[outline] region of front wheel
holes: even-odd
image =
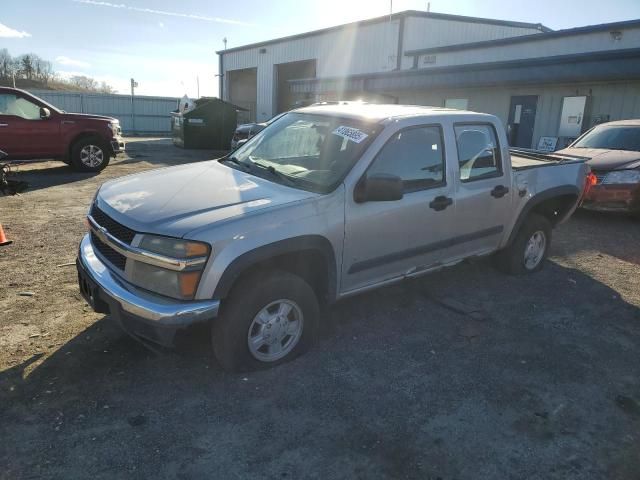
[[[317,336],[319,321],[319,305],[314,291],[302,278],[287,272],[275,272],[252,275],[240,281],[233,289],[223,304],[221,314],[212,324],[212,342],[215,356],[224,369],[230,371],[244,371],[268,368],[293,359],[310,348]]]
[[[73,146],[71,152],[71,165],[75,170],[85,172],[98,172],[102,170],[108,165],[110,158],[110,154],[108,150],[100,139],[95,137],[87,137],[76,142]]]
[[[542,268],[545,260],[547,258],[550,245],[552,228],[550,223],[544,216],[537,214],[531,214],[521,227],[514,240],[510,246],[501,251],[496,254],[496,263],[499,268],[505,272],[518,275],[535,272]]]

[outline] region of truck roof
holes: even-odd
[[[447,115],[469,115],[484,116],[493,118],[493,116],[476,112],[439,107],[410,105],[386,104],[371,104],[359,102],[325,102],[294,110],[300,113],[318,114],[369,121],[380,122],[388,119],[404,117]]]

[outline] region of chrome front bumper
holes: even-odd
[[[112,150],[114,154],[117,154],[125,152],[126,146],[125,142],[123,140],[119,139],[115,139],[110,142]]]
[[[89,235],[85,235],[81,242],[77,262],[79,286],[83,296],[95,311],[109,314],[123,329],[137,337],[166,346],[173,346],[176,332],[196,323],[209,321],[217,316],[220,304],[217,300],[180,301],[154,294],[131,285],[110,271],[94,252]]]

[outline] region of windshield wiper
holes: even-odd
[[[280,178],[286,182],[290,185],[295,185],[296,183],[292,178],[274,168],[273,166],[264,164],[256,161],[252,161],[252,166],[256,166],[267,171],[274,176]]]
[[[222,159],[221,161],[226,161],[231,162],[239,166],[240,166],[243,171],[249,171],[250,167],[246,163],[239,161],[236,157],[232,156],[231,157],[227,157]]]

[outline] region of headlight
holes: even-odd
[[[640,170],[635,169],[633,170],[627,170],[613,171],[607,174],[603,180],[602,184],[632,184],[640,182]]]
[[[190,258],[208,256],[209,252],[209,245],[205,243],[196,241],[149,235],[144,235],[138,246],[141,249],[162,255],[175,258]]]
[[[115,136],[119,135],[120,131],[120,127],[119,122],[110,122],[109,125],[112,131],[114,136]]]
[[[210,252],[209,244],[194,241],[149,235],[144,235],[137,247],[142,250],[174,259],[187,260],[204,259],[204,261],[179,271],[143,262],[138,260],[131,262],[131,269],[129,273],[130,281],[134,284],[150,291],[178,299],[185,300],[192,300],[196,293],[200,278]]]

